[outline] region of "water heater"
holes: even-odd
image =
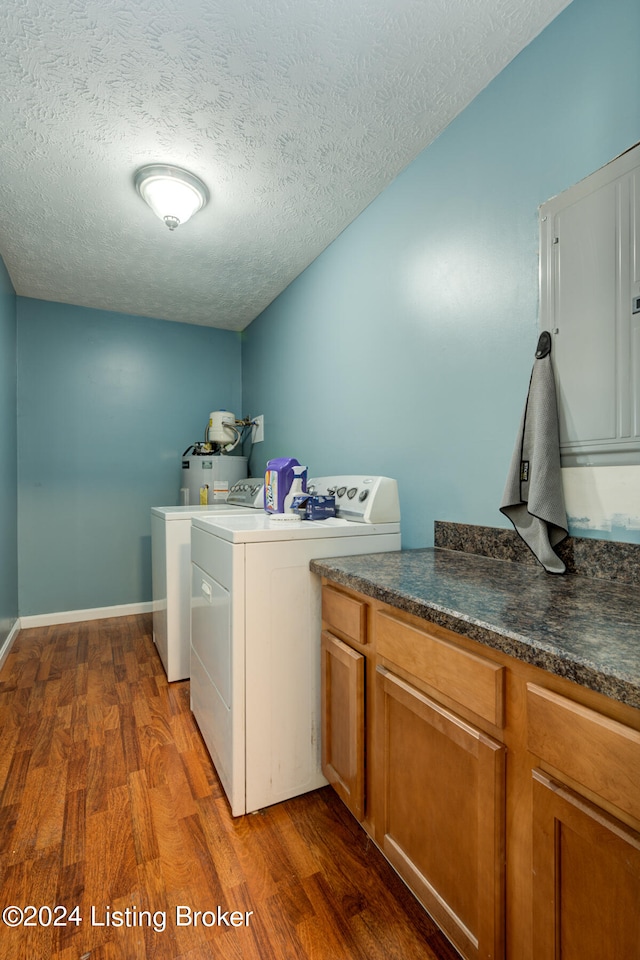
[[[250,420],[239,421],[231,411],[219,410],[210,412],[204,440],[193,444],[185,450],[182,459],[182,475],[179,503],[186,506],[203,505],[226,500],[231,486],[236,482],[247,477],[247,457],[227,455],[237,447],[241,440],[243,429],[249,428]]]
[[[182,469],[180,493],[180,504],[186,506],[210,504],[226,500],[231,486],[236,482],[247,477],[247,457],[229,456],[218,454],[197,454],[182,457]]]

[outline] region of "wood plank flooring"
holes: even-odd
[[[459,960],[458,956],[328,787],[234,820],[189,708],[189,681],[168,684],[151,639],[151,617],[139,616],[20,631],[0,675],[0,960],[218,960]]]

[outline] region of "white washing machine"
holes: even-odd
[[[204,505],[156,507],[151,508],[153,624],[153,639],[170,682],[190,678],[190,634],[191,558],[190,543],[192,518],[198,516],[214,516],[249,513],[264,509],[264,482],[262,478],[241,479],[232,484],[227,501]]]
[[[278,521],[265,514],[193,518],[191,544],[192,554],[191,707],[235,815],[247,813],[327,784],[321,772],[320,717],[320,657],[321,601],[320,578],[309,571],[310,559],[399,550],[401,545],[397,482],[385,477],[323,477],[309,482],[319,493],[336,492],[337,517],[319,521]]]

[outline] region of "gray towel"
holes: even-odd
[[[548,572],[565,573],[565,565],[552,548],[567,536],[568,530],[562,487],[556,393],[551,359],[549,355],[535,360],[527,398],[500,508],[501,512],[510,519],[518,533]]]

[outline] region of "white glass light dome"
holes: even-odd
[[[155,164],[143,167],[136,172],[134,180],[137,191],[160,219],[164,221],[171,230],[186,222],[207,203],[209,196],[206,186],[200,179],[187,171],[175,166]]]

